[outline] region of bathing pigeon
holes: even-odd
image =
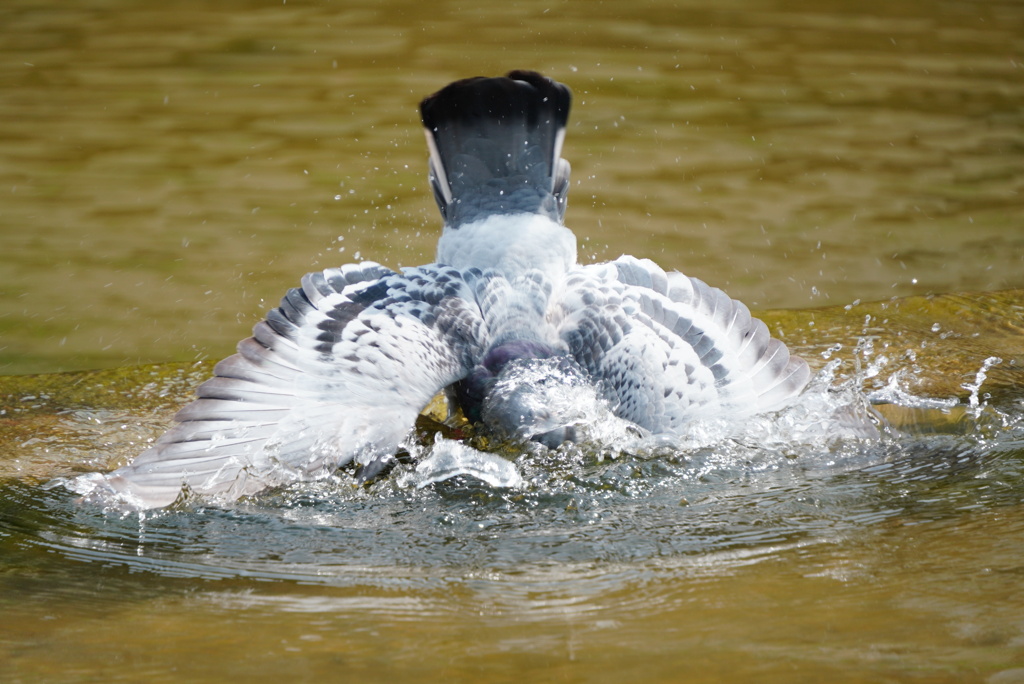
[[[578,265],[575,236],[564,224],[570,165],[560,157],[571,101],[569,88],[531,71],[513,71],[505,77],[458,80],[422,101],[421,114],[429,150],[430,184],[445,222],[434,264],[394,271],[370,261],[307,274],[238,347],[238,353],[216,364],[214,377],[197,388],[198,397],[175,416],[176,424],[131,463],[108,474],[85,474],[67,485],[92,499],[148,508],[170,505],[185,491],[231,499],[277,485],[328,476],[353,463],[360,481],[379,475],[409,435],[420,411],[440,392],[484,430],[555,446],[575,436],[571,423],[546,396],[560,388],[587,387],[598,393],[614,415],[649,434],[682,435],[701,420],[741,419],[785,407],[809,382],[808,365],[790,353],[743,304],[698,280],[631,256],[600,264]],[[518,384],[505,381],[527,371],[533,380]]]

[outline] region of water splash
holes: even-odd
[[[959,405],[959,400],[955,398],[932,398],[918,396],[908,389],[911,373],[906,369],[899,369],[890,376],[884,387],[870,392],[865,397],[874,404],[889,404],[918,409],[951,409]]]
[[[987,377],[988,370],[998,364],[1002,363],[1002,359],[994,356],[985,359],[975,376],[973,383],[965,383],[960,386],[970,392],[968,402],[971,409],[975,410],[979,408],[979,393],[982,385]]]
[[[523,480],[514,464],[499,455],[480,451],[458,441],[447,439],[437,434],[433,445],[416,464],[412,471],[400,475],[397,479],[398,485],[404,487],[413,486],[420,489],[433,484],[461,476],[473,477],[492,487],[499,488],[514,488],[523,486]]]
[[[566,441],[628,442],[647,433],[640,427],[615,415],[612,407],[578,365],[565,357],[514,360],[506,366],[488,395],[483,408],[484,422],[497,427],[501,437],[524,440],[536,440],[554,449]]]
[[[913,396],[913,369],[890,371],[886,361],[865,343],[856,364],[835,358],[817,373],[804,393],[782,411],[739,421],[706,421],[684,437],[651,436],[611,418],[611,408],[592,391],[577,387],[560,395],[585,441],[549,448],[532,441],[491,442],[464,425],[465,439],[453,430],[438,438],[433,432],[406,446],[412,459],[368,486],[356,486],[348,470],[314,482],[297,482],[236,501],[216,503],[186,496],[173,507],[144,515],[80,505],[64,490],[23,487],[7,495],[37,501],[39,534],[28,542],[73,558],[121,565],[168,576],[241,577],[337,585],[441,582],[456,568],[484,568],[491,573],[545,573],[552,569],[627,561],[633,569],[674,559],[711,558],[728,550],[770,559],[773,549],[840,537],[853,528],[894,518],[932,520],[964,508],[1019,501],[1020,459],[1006,458],[1024,445],[1022,419],[987,406],[981,387],[996,360],[986,360],[970,384],[977,398],[976,413],[964,402]],[[125,414],[101,416],[93,410],[63,415],[64,428],[100,453],[122,435]],[[913,411],[918,418],[892,427],[878,411],[889,406]],[[885,380],[879,390],[864,392],[864,382]],[[138,430],[127,442],[146,441],[149,432]]]

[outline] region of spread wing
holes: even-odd
[[[619,416],[657,433],[683,434],[690,423],[701,419],[740,417],[781,408],[804,388],[811,376],[804,360],[791,356],[783,343],[772,338],[765,324],[752,316],[746,306],[718,289],[677,272],[666,272],[650,261],[623,256],[614,262],[583,267],[569,277],[564,297],[565,309],[559,332],[579,364],[602,383]]]
[[[397,273],[368,262],[305,275],[301,288],[292,289],[247,340],[238,344],[238,353],[216,364],[213,378],[197,388],[198,398],[175,415],[176,425],[128,465],[107,475],[90,474],[71,484],[76,490],[100,499],[117,499],[137,507],[163,507],[176,500],[184,485],[199,493],[235,498],[275,484],[324,476],[354,460],[372,474],[387,462],[413,426],[418,413],[438,391],[465,375],[479,356],[480,314],[459,272],[432,265]]]

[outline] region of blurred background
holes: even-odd
[[[567,222],[579,236],[582,262],[632,253],[704,279],[757,309],[818,307],[917,294],[1024,287],[1024,4],[1003,2],[829,1],[621,2],[294,2],[178,0],[157,5],[120,0],[89,0],[68,4],[8,0],[0,15],[0,374],[20,374],[223,357],[305,272],[366,258],[394,267],[430,262],[441,223],[428,188],[418,100],[454,79],[530,67],[568,84],[576,95],[565,152],[574,169]]]

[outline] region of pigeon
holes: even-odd
[[[571,102],[570,88],[533,71],[518,70],[498,78],[478,77],[456,81],[422,100],[419,108],[429,151],[429,181],[444,222],[434,263],[395,271],[370,261],[309,273],[281,301],[196,392],[197,397],[175,415],[175,424],[132,462],[111,472],[82,474],[67,486],[91,499],[147,509],[169,506],[185,493],[231,501],[276,486],[331,477],[348,465],[359,482],[382,476],[412,432],[418,416],[439,392],[478,429],[556,447],[577,437],[572,418],[553,394],[583,388],[601,398],[615,417],[650,435],[684,436],[703,420],[743,420],[787,407],[810,381],[807,363],[791,353],[745,305],[716,288],[645,259],[625,255],[607,263],[579,264],[575,234],[564,224],[571,166],[561,156]]]

